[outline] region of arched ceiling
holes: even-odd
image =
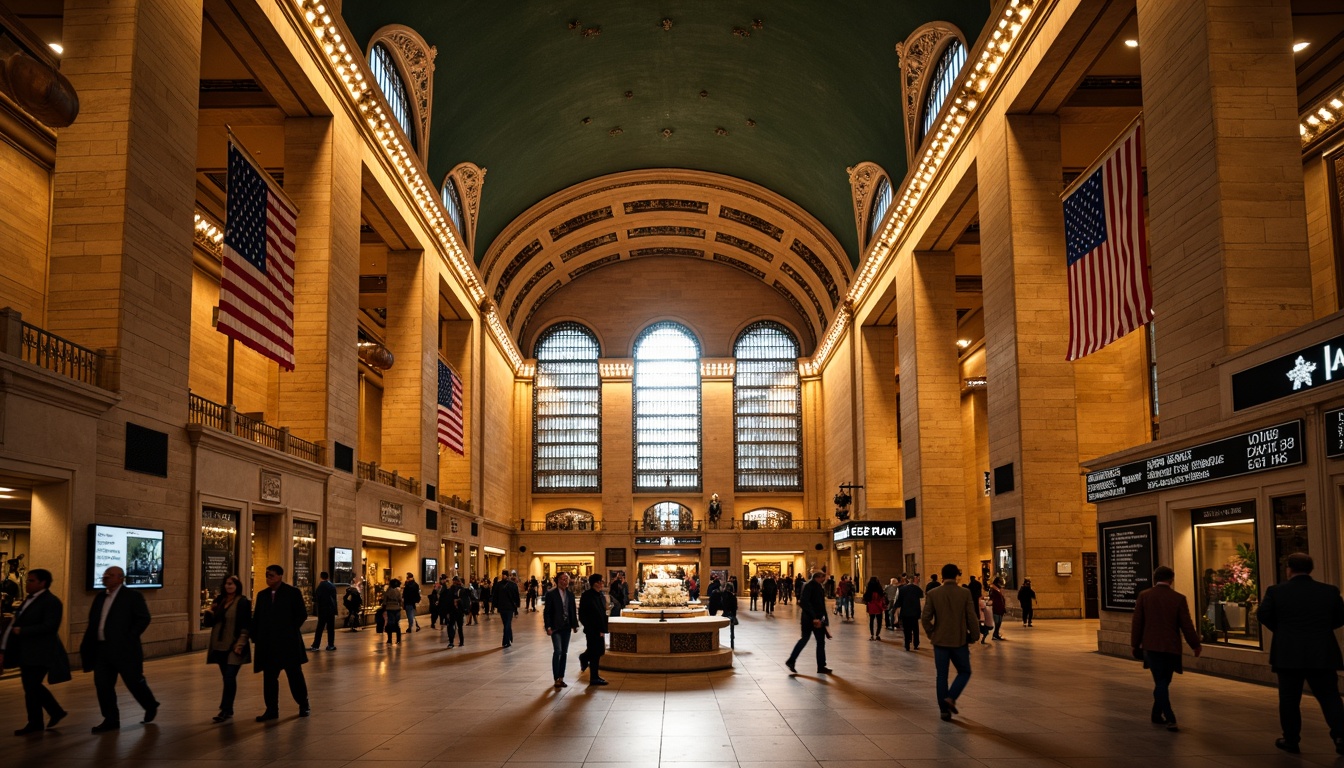
[[[591,180],[554,194],[517,217],[489,247],[481,266],[486,288],[514,338],[521,344],[534,311],[565,285],[599,268],[655,257],[696,259],[753,276],[785,298],[810,330],[812,338],[819,338],[848,291],[852,270],[843,248],[828,230],[802,208],[761,187],[727,176],[673,168],[620,173]]]
[[[866,160],[879,163],[896,179],[903,178],[906,167],[898,59],[893,47],[926,21],[949,20],[974,41],[988,16],[989,0],[755,0],[662,0],[658,3],[603,0],[576,2],[426,2],[422,0],[344,0],[341,13],[361,47],[385,24],[406,24],[437,48],[428,170],[437,183],[459,162],[470,161],[488,169],[475,240],[478,263],[500,232],[525,210],[554,193],[593,178],[635,169],[678,168],[715,172],[752,182],[795,202],[830,230],[853,265],[859,256],[846,167]]]

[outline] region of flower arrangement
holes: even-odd
[[[1243,603],[1254,600],[1258,597],[1256,578],[1258,563],[1256,554],[1249,544],[1244,543],[1236,545],[1236,553],[1218,573],[1218,581],[1221,585],[1221,597],[1225,602],[1236,603]]]
[[[689,601],[689,594],[680,579],[649,579],[645,584],[644,590],[640,596],[639,604],[643,607],[677,607],[686,606]]]

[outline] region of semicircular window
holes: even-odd
[[[465,238],[463,211],[460,196],[458,192],[456,182],[450,177],[445,180],[442,190],[442,203],[450,219],[461,237]]]
[[[944,49],[936,65],[929,78],[923,109],[920,134],[921,143],[932,129],[943,104],[955,85],[956,79],[967,58],[967,48],[955,36]]]
[[[582,324],[563,322],[550,327],[540,337],[533,352],[537,362],[533,390],[534,403],[533,474],[534,492],[600,492],[600,448],[601,414],[600,381],[598,362],[600,351],[596,336]]]
[[[671,531],[692,530],[694,526],[692,511],[687,507],[673,501],[664,501],[653,505],[647,508],[644,513],[644,529],[651,531]]]
[[[701,387],[698,342],[688,329],[674,322],[666,321],[653,324],[640,334],[634,347],[634,490],[638,492],[668,489],[699,490],[701,483],[700,405]]]
[[[890,207],[893,197],[892,187],[888,178],[884,176],[879,180],[874,196],[867,229],[867,242],[871,242],[875,236]]]
[[[418,139],[413,124],[413,109],[406,86],[390,51],[381,43],[376,43],[370,48],[369,61],[370,71],[384,96],[394,118],[410,141],[412,151],[418,152]]]
[[[743,529],[788,529],[792,527],[792,514],[784,510],[769,508],[762,508],[743,513]]]
[[[748,326],[739,337],[735,346],[734,404],[736,487],[737,491],[797,491],[802,489],[801,424],[800,380],[797,361],[800,351],[796,339],[786,327],[776,322],[762,321]]]
[[[546,514],[545,523],[546,530],[595,530],[594,515],[590,512],[583,510],[570,508],[553,511]]]

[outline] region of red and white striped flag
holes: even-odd
[[[1136,122],[1095,170],[1063,199],[1067,254],[1070,318],[1070,336],[1067,359],[1074,360],[1096,351],[1147,323],[1153,314],[1144,222],[1142,160],[1140,142],[1140,124]]]
[[[441,359],[438,363],[438,442],[459,454],[464,456],[463,401],[462,381]]]
[[[286,370],[294,369],[294,262],[297,210],[285,195],[230,137],[228,149],[227,215],[225,224],[224,249],[217,329],[279,363]]]

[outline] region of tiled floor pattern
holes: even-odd
[[[314,713],[301,720],[282,683],[282,719],[262,725],[251,720],[261,709],[259,675],[242,674],[236,720],[220,726],[210,723],[218,702],[219,676],[197,653],[148,662],[146,676],[164,706],[155,723],[141,726],[139,709],[123,691],[123,730],[96,736],[88,731],[99,719],[89,675],[54,689],[71,716],[55,730],[22,739],[9,734],[23,723],[20,683],[11,671],[0,682],[0,757],[5,764],[46,767],[127,765],[337,766],[365,763],[382,768],[549,766],[752,768],[983,766],[1113,768],[1334,765],[1336,759],[1314,700],[1305,698],[1304,755],[1290,756],[1273,749],[1278,719],[1273,688],[1189,673],[1176,679],[1174,702],[1183,730],[1173,734],[1148,723],[1151,681],[1137,663],[1095,654],[1095,621],[1045,621],[1030,629],[1008,625],[1006,642],[975,647],[974,675],[954,723],[941,722],[933,702],[933,666],[930,648],[908,653],[893,639],[870,643],[863,622],[836,624],[828,652],[834,676],[817,677],[810,646],[792,678],[782,665],[797,634],[794,607],[782,607],[774,620],[746,611],[737,632],[738,657],[733,671],[683,675],[606,674],[612,685],[597,689],[575,680],[579,636],[570,657],[570,687],[558,692],[551,687],[549,641],[541,630],[540,613],[519,616],[513,648],[500,649],[497,618],[468,629],[468,645],[451,651],[427,628],[388,648],[370,631],[338,634],[338,651],[315,653],[306,667]]]

